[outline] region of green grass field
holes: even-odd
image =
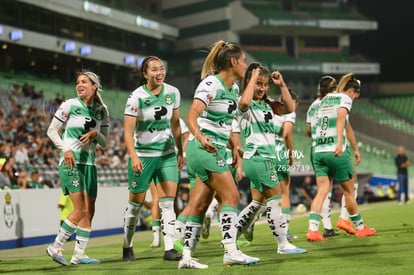
[[[223,251],[219,245],[220,233],[217,226],[212,227],[212,231],[208,240],[201,239],[194,255],[201,263],[208,264],[209,268],[205,270],[177,270],[177,262],[166,261],[162,260],[163,248],[149,248],[152,237],[152,232],[146,231],[136,233],[134,246],[135,254],[139,259],[135,262],[125,262],[121,261],[123,236],[119,235],[91,239],[87,250],[89,256],[102,260],[101,264],[63,267],[53,261],[45,253],[46,245],[8,250],[0,250],[0,273],[15,274],[49,274],[67,272],[71,274],[220,274],[361,274],[414,274],[414,203],[399,206],[395,201],[361,205],[360,209],[364,219],[368,226],[377,228],[377,235],[372,237],[358,238],[341,231],[340,236],[334,237],[324,242],[310,243],[305,240],[305,235],[308,223],[308,215],[293,216],[289,230],[300,238],[291,242],[301,247],[308,249],[308,253],[300,255],[280,255],[276,253],[276,244],[266,223],[262,219],[255,228],[254,240],[251,245],[241,248],[244,253],[261,258],[260,264],[247,267],[240,266],[224,267],[222,263]],[[65,245],[65,257],[70,261],[74,243],[70,242]],[[334,226],[338,217],[338,209],[334,209],[332,216]]]

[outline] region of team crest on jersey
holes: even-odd
[[[137,186],[137,184],[136,180],[133,180],[131,183],[131,187],[134,188],[138,187]]]
[[[166,104],[171,105],[172,103],[172,99],[170,95],[166,95],[165,98],[165,100]]]
[[[79,185],[79,181],[75,176],[72,181],[72,186],[74,187],[78,187]]]
[[[217,165],[220,167],[224,167],[226,163],[225,162],[222,158],[218,157],[217,156],[216,161]]]
[[[270,180],[273,182],[276,182],[277,180],[277,175],[275,171],[273,171],[270,176]]]

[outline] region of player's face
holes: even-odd
[[[92,82],[88,76],[82,74],[78,76],[76,83],[76,88],[77,94],[80,98],[85,99],[89,99],[93,97],[97,88],[97,84],[92,83]]]
[[[243,78],[246,70],[247,68],[246,60],[245,59],[245,55],[243,51],[240,56],[237,60],[235,65],[233,67],[234,71],[238,78],[239,79]]]
[[[255,87],[254,100],[257,100],[262,99],[269,89],[269,77],[265,75],[259,75],[256,82]]]
[[[154,88],[160,86],[164,82],[166,74],[166,70],[163,63],[159,60],[158,59],[154,59],[149,62],[144,76],[147,80],[147,84],[150,88]]]

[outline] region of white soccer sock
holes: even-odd
[[[333,228],[332,226],[331,219],[331,204],[332,190],[330,190],[326,198],[323,203],[322,208],[321,215],[322,221],[324,228],[329,230]]]
[[[76,225],[71,222],[66,218],[59,229],[58,233],[56,237],[52,246],[56,248],[61,248],[66,241],[70,238],[72,234],[76,231],[77,227]]]
[[[130,202],[129,201],[126,209],[124,213],[124,248],[132,247],[133,243],[133,238],[135,231],[138,218],[142,205],[136,203]]]
[[[253,200],[239,213],[237,225],[236,224],[237,230],[237,239],[244,232],[245,232],[248,227],[254,222],[255,222],[255,218],[258,213],[263,205],[261,202],[255,201]]]
[[[164,238],[164,244],[165,252],[174,248],[175,223],[176,219],[176,215],[174,209],[174,198],[160,198],[159,200],[159,204],[161,215],[161,228],[163,232]]]

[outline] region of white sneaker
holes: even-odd
[[[261,260],[258,258],[249,256],[243,253],[239,250],[235,250],[234,252],[230,253],[226,253],[223,258],[223,264],[228,265],[240,264],[241,265],[251,265],[256,264]]]
[[[46,250],[47,254],[55,261],[60,264],[63,265],[67,266],[68,265],[66,260],[63,256],[63,249],[61,248],[55,248],[51,245],[49,245]]]
[[[100,262],[100,260],[91,258],[89,257],[85,254],[81,255],[73,255],[71,259],[71,264],[99,264]]]
[[[180,260],[178,265],[178,269],[207,269],[208,267],[208,265],[203,264],[199,263],[197,259],[193,258],[188,258],[184,259],[184,258]]]

